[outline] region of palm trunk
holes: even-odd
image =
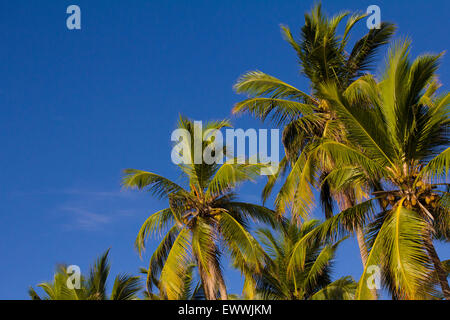
[[[225,283],[221,273],[220,268],[218,261],[210,261],[208,264],[208,270],[204,269],[201,263],[199,263],[197,258],[197,264],[205,295],[206,300],[217,300],[217,294],[219,291],[220,299],[223,300],[227,300],[227,292]]]
[[[358,226],[355,231],[360,254],[363,267],[364,268],[366,267],[368,252],[364,237],[364,235],[362,229]],[[342,202],[340,206],[341,211],[345,210],[351,207],[355,204],[353,200],[347,193],[348,192],[344,192],[341,194],[342,198]],[[370,290],[374,299],[378,298],[377,297],[377,294],[376,289],[372,289]]]
[[[226,286],[223,278],[221,274],[219,274],[219,287],[220,299],[223,300],[227,300],[228,297],[227,294]]]
[[[215,282],[212,275],[208,271],[204,269],[200,263],[198,263],[198,267],[199,273],[201,280],[206,300],[216,300],[215,283]]]
[[[365,267],[367,260],[368,252],[365,241],[364,236],[364,235],[361,228],[357,226],[356,232],[357,240],[359,248],[361,259],[363,266],[364,267]],[[340,205],[340,207],[341,211],[345,210],[354,206],[354,202],[349,195],[345,192],[341,194],[342,198],[342,201]]]
[[[365,267],[367,262],[368,252],[365,241],[363,232],[361,228],[359,226],[356,230],[357,241],[359,248],[361,259],[363,266],[364,267]]]
[[[446,300],[450,300],[450,289],[449,284],[447,278],[447,273],[444,267],[443,266],[441,261],[434,247],[431,236],[430,234],[426,239],[425,242],[427,251],[434,265],[439,282],[442,289],[442,291]]]

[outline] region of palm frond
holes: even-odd
[[[250,203],[234,201],[229,202],[225,203],[221,206],[230,212],[234,212],[241,215],[247,219],[251,219],[255,222],[259,222],[269,224],[276,229],[280,222],[280,219],[276,213],[276,212],[263,206],[258,205]]]
[[[316,109],[314,105],[285,99],[280,99],[261,97],[247,99],[235,104],[233,109],[233,113],[242,113],[246,112],[264,121],[270,116],[270,121],[278,126],[297,118],[301,115],[307,115],[312,114],[315,109]]]
[[[100,256],[95,263],[90,269],[89,277],[88,277],[87,281],[90,297],[95,300],[102,300],[106,299],[106,293],[107,279],[109,275],[111,266],[108,260],[108,257],[110,249],[108,249],[105,253]]]
[[[154,251],[150,259],[149,263],[149,267],[147,271],[147,277],[146,288],[150,291],[153,284],[152,279],[157,278],[157,277],[163,268],[172,247],[180,232],[180,228],[178,225],[174,225],[166,234],[157,247]]]
[[[116,277],[114,283],[111,295],[111,300],[133,300],[137,299],[137,293],[142,290],[140,282],[140,277],[137,276],[133,276],[125,274],[121,274]]]
[[[185,267],[190,264],[191,254],[192,251],[190,243],[191,236],[189,230],[184,227],[178,234],[171,247],[161,271],[160,280],[161,290],[165,293],[170,300],[177,299],[183,294],[183,288],[185,271]]]
[[[145,242],[148,237],[153,235],[157,232],[160,234],[166,227],[169,224],[174,222],[172,209],[167,208],[157,212],[153,214],[144,222],[139,231],[137,237],[135,241],[135,247],[138,251],[139,255],[142,256],[142,251],[145,250]]]
[[[36,292],[33,287],[29,287],[28,292],[28,294],[32,300],[42,300],[38,294]]]
[[[240,94],[246,94],[253,97],[260,97],[269,95],[273,99],[288,99],[300,101],[303,99],[307,99],[313,102],[313,100],[309,95],[290,85],[274,77],[259,71],[253,71],[247,73],[240,77],[234,86],[235,91]],[[235,109],[232,113],[238,113],[242,110]]]
[[[261,169],[265,168],[267,165],[256,163],[257,164],[245,163],[238,163],[242,161],[232,159],[221,165],[211,180],[207,188],[206,193],[209,196],[215,196],[222,195],[227,192],[236,187],[240,183],[247,181],[253,181],[260,176]]]
[[[379,28],[372,29],[363,37],[356,42],[346,62],[346,68],[348,68],[348,72],[351,77],[347,80],[352,80],[352,78],[362,76],[367,71],[371,69],[373,61],[378,49],[383,45],[387,43],[394,33],[396,28],[392,23],[382,22]],[[358,21],[365,16],[356,16],[357,21]]]
[[[238,222],[232,215],[228,213],[225,210],[220,213],[220,217],[218,220],[219,225],[221,234],[226,241],[234,243],[235,248],[239,250],[242,256],[248,264],[254,266],[256,272],[261,260],[262,254],[262,250],[260,246],[250,233],[245,229],[243,225]]]
[[[428,163],[420,172],[417,178],[416,177],[416,182],[423,178],[431,182],[435,181],[438,182],[443,179],[447,179],[450,166],[450,147],[446,149],[430,161]]]
[[[168,179],[161,176],[153,173],[140,170],[132,169],[125,169],[124,172],[123,185],[128,188],[136,188],[142,190],[146,188],[150,192],[155,196],[159,198],[165,198],[169,194],[175,192],[185,190],[177,184]]]
[[[313,161],[312,157],[306,158],[307,151],[303,151],[292,167],[292,169],[285,181],[278,194],[275,201],[277,212],[286,212],[290,209],[295,218],[307,218],[311,209],[312,209],[314,202],[314,196],[312,190],[312,185],[315,179],[316,169],[313,165]]]
[[[348,276],[347,277],[343,277],[331,283],[324,288],[315,293],[310,299],[313,300],[354,300],[357,284],[352,277]]]
[[[420,290],[423,288],[423,283],[427,281],[428,275],[430,270],[429,259],[423,245],[423,240],[426,230],[426,223],[416,212],[406,209],[403,205],[403,198],[390,213],[386,219],[377,235],[369,254],[363,274],[359,282],[356,294],[356,299],[368,299],[373,298],[368,284],[371,275],[368,274],[367,270],[370,266],[379,265],[384,261],[390,273],[396,293],[399,296],[410,299],[418,299],[426,294]]]
[[[395,167],[394,160],[396,155],[392,147],[389,143],[391,138],[388,134],[381,119],[375,111],[369,110],[361,112],[357,105],[350,104],[346,98],[340,93],[334,84],[321,85],[322,93],[332,102],[331,104],[335,109],[339,116],[340,121],[345,124],[347,131],[347,138],[352,142],[363,147],[366,155],[370,158],[379,162],[380,166],[389,167]]]
[[[318,285],[317,281],[323,274],[331,264],[335,256],[336,251],[339,244],[346,238],[344,238],[339,241],[333,245],[329,244],[324,247],[309,268],[309,271],[304,282],[305,289],[308,291],[313,291]]]

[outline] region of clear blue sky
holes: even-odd
[[[133,248],[135,236],[141,224],[149,214],[165,206],[164,202],[154,200],[144,193],[120,191],[121,169],[128,168],[150,170],[175,179],[178,174],[170,160],[170,134],[174,127],[179,113],[201,120],[231,117],[231,106],[242,98],[233,92],[232,85],[239,75],[250,70],[259,69],[307,90],[309,85],[299,74],[295,54],[280,36],[279,24],[288,24],[296,33],[303,23],[303,13],[312,6],[312,1],[103,1],[97,0],[47,1],[1,0],[0,5],[0,182],[0,299],[27,299],[27,286],[51,279],[56,262],[77,264],[85,271],[93,260],[107,248],[111,247],[112,273],[124,272],[137,273],[138,267],[147,265],[147,254],[142,262]],[[414,55],[425,52],[440,52],[449,49],[449,1],[349,1],[323,1],[325,10],[332,13],[345,9],[365,11],[368,5],[377,4],[381,9],[382,19],[398,23],[398,35],[412,37]],[[358,279],[362,268],[355,242],[352,238],[346,242],[338,252],[335,277],[349,274]],[[71,4],[80,5],[82,13],[82,31],[69,31],[66,27],[66,8]],[[241,187],[242,199],[258,202],[264,179],[257,184],[249,184]],[[450,82],[450,60],[446,54],[440,70],[441,80],[447,90]],[[231,120],[237,128],[261,127],[260,123],[245,117]],[[241,288],[239,274],[227,272],[230,291],[239,293]],[[450,258],[449,248],[439,245],[440,258]],[[361,35],[367,29],[362,22],[357,34]]]

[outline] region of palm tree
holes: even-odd
[[[309,299],[314,300],[330,300],[334,299],[341,300],[353,300],[356,288],[356,284],[351,277],[343,277],[331,283],[331,269],[335,253],[339,243],[322,245],[319,241],[312,243],[302,243],[300,250],[293,250],[301,239],[319,224],[319,220],[308,220],[299,229],[295,223],[284,223],[280,231],[275,234],[267,229],[258,229],[258,236],[266,251],[266,261],[264,271],[259,275],[255,275],[256,283],[256,295],[264,299],[299,300]]]
[[[125,169],[124,186],[149,191],[160,198],[168,199],[169,207],[152,214],[144,223],[138,233],[135,245],[140,255],[145,247],[146,237],[165,231],[165,235],[151,257],[148,270],[147,287],[151,289],[152,283],[151,278],[159,278],[159,290],[170,299],[177,299],[182,293],[184,275],[189,265],[196,264],[206,299],[216,299],[219,291],[221,299],[227,299],[226,288],[222,273],[221,256],[227,248],[237,266],[242,266],[244,262],[252,266],[255,273],[260,267],[261,248],[250,233],[248,223],[249,219],[275,225],[276,219],[273,211],[258,205],[237,201],[233,190],[239,184],[246,181],[252,181],[258,176],[263,165],[246,163],[239,161],[228,161],[222,164],[214,163],[208,165],[205,161],[195,164],[195,123],[181,116],[177,128],[186,130],[189,136],[180,142],[187,161],[178,165],[180,177],[184,182],[185,187],[154,173],[132,169]],[[230,126],[227,121],[209,122],[204,128],[200,137],[204,137],[209,130],[218,130]],[[209,140],[202,143],[202,151],[208,150],[215,142]],[[220,149],[216,152],[225,152]]]
[[[284,126],[283,139],[286,156],[281,162],[279,172],[270,178],[263,192],[263,199],[267,200],[275,184],[291,166],[291,170],[275,200],[278,211],[292,212],[294,216],[306,219],[314,203],[312,185],[320,189],[320,198],[326,219],[333,215],[333,199],[337,201],[341,210],[353,206],[364,193],[363,188],[350,187],[335,193],[328,184],[326,177],[335,165],[336,160],[326,154],[321,154],[315,159],[308,153],[311,146],[318,140],[325,137],[339,141],[346,140],[335,114],[328,102],[321,96],[320,85],[329,81],[334,81],[340,91],[345,90],[352,81],[371,68],[371,64],[378,49],[387,42],[396,29],[392,24],[382,23],[379,29],[373,29],[355,43],[351,50],[346,49],[353,27],[367,15],[340,13],[329,19],[322,11],[321,5],[317,4],[310,13],[305,14],[305,24],[301,29],[300,40],[296,41],[288,27],[282,26],[282,32],[286,40],[295,50],[299,59],[302,74],[310,80],[312,94],[308,94],[285,82],[259,71],[250,72],[242,76],[235,85],[235,90],[239,93],[248,94],[249,98],[236,104],[233,110],[235,114],[247,112],[265,121],[268,117],[278,125]],[[367,252],[362,232],[358,227],[356,231],[363,266],[365,263]],[[343,35],[337,35],[337,29],[342,20],[349,15]]]
[[[180,295],[175,300],[204,300],[205,297],[201,283],[195,280],[195,271],[196,265],[192,264],[186,268],[186,272],[183,276],[183,285],[180,291]],[[166,294],[162,291],[155,293],[151,292],[151,287],[144,291],[145,297],[149,300],[167,300],[168,298]],[[151,282],[154,287],[158,288],[162,287],[159,280],[151,276]],[[146,278],[148,275],[148,270],[144,268],[141,268],[141,273],[146,275]]]
[[[142,290],[139,277],[125,274],[121,274],[116,277],[113,286],[110,297],[107,294],[107,281],[110,271],[110,265],[108,261],[109,248],[102,256],[97,259],[96,263],[92,266],[88,278],[80,276],[80,288],[70,288],[67,284],[71,280],[70,275],[67,271],[67,265],[58,265],[53,282],[45,282],[38,285],[45,291],[46,295],[42,299],[31,286],[28,293],[33,300],[105,300],[133,300],[138,298],[137,293]]]
[[[383,191],[373,193],[370,199],[341,212],[325,222],[310,238],[318,236],[322,238],[345,233],[344,225],[348,230],[370,222],[366,231],[370,253],[356,293],[358,299],[369,299],[367,281],[370,276],[368,266],[379,265],[383,268],[385,283],[396,298],[408,299],[431,298],[435,295],[430,285],[438,281],[445,299],[450,299],[450,292],[447,279],[448,270],[440,260],[433,244],[433,239],[450,240],[450,206],[447,177],[450,164],[450,150],[448,142],[450,92],[437,96],[438,83],[435,77],[440,55],[423,55],[410,62],[409,55],[409,41],[397,44],[390,50],[385,71],[379,83],[370,75],[363,76],[350,85],[342,94],[335,84],[323,85],[322,90],[347,130],[347,143],[342,143],[325,139],[316,147],[332,154],[339,164],[330,174],[329,182],[336,185],[357,184],[364,180],[378,179],[382,181]],[[376,210],[375,201],[382,200],[381,211],[371,220]]]

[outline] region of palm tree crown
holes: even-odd
[[[109,300],[133,300],[138,298],[137,293],[142,290],[140,282],[140,277],[123,274],[116,276],[110,296],[107,295],[107,280],[110,273],[110,264],[108,260],[109,249],[98,258],[95,264],[91,267],[90,272],[87,278],[81,275],[80,279],[79,288],[76,287],[72,288],[68,286],[68,282],[72,281],[71,276],[68,272],[66,265],[59,265],[55,274],[53,282],[45,282],[38,285],[45,291],[46,295],[42,299],[32,287],[29,290],[30,297],[34,300]]]
[[[347,46],[352,29],[365,15],[355,13],[349,16],[348,12],[344,12],[329,18],[323,12],[319,3],[309,13],[305,14],[305,23],[301,30],[299,41],[295,40],[289,28],[282,26],[282,32],[286,40],[295,50],[299,59],[301,71],[311,82],[312,95],[307,93],[274,77],[258,71],[249,72],[241,77],[235,85],[236,92],[246,94],[251,97],[236,104],[232,113],[247,112],[263,120],[269,117],[278,125],[284,125],[283,140],[287,158],[281,162],[279,173],[270,178],[263,192],[263,200],[267,199],[275,183],[286,171],[290,165],[291,169],[275,202],[279,211],[291,211],[294,215],[306,218],[314,202],[311,184],[319,180],[316,186],[320,188],[322,202],[326,217],[332,216],[333,203],[330,190],[325,178],[335,163],[329,156],[324,162],[324,157],[313,159],[307,154],[311,144],[324,137],[340,141],[345,139],[336,118],[336,114],[322,97],[319,89],[321,85],[329,81],[337,83],[340,90],[344,90],[354,79],[370,69],[375,55],[379,47],[387,43],[396,28],[392,24],[382,23],[379,29],[373,29],[355,43],[352,49],[347,52]],[[335,195],[335,200],[346,198],[348,203],[354,202],[354,191],[348,189],[345,194]],[[342,20],[348,16],[343,35],[337,35],[337,29]],[[305,166],[309,168],[301,176],[300,171]],[[349,205],[343,202],[343,207]]]
[[[276,220],[274,212],[264,207],[253,204],[237,201],[233,190],[239,183],[254,180],[263,166],[258,164],[239,163],[235,161],[228,161],[222,164],[207,164],[203,161],[195,165],[194,156],[194,123],[182,116],[177,127],[186,130],[192,135],[182,143],[187,143],[188,156],[192,161],[178,165],[182,178],[185,182],[186,188],[168,179],[152,173],[133,169],[125,170],[124,186],[149,190],[159,197],[168,199],[169,207],[153,214],[143,223],[136,240],[136,247],[140,254],[145,245],[145,239],[156,232],[167,232],[150,259],[147,284],[151,290],[152,278],[159,278],[160,290],[170,299],[177,299],[182,293],[184,275],[187,267],[193,263],[197,266],[206,299],[216,299],[218,292],[223,300],[227,298],[225,283],[222,276],[221,257],[224,248],[228,249],[236,265],[250,264],[255,272],[259,269],[262,250],[249,231],[248,219],[276,225]],[[219,129],[230,125],[227,121],[209,122],[203,130]],[[213,141],[203,141],[203,150],[208,147]]]
[[[280,232],[274,233],[267,229],[258,229],[258,235],[266,253],[266,262],[263,272],[259,275],[255,275],[257,296],[267,299],[298,300],[311,299],[315,300],[328,299],[353,299],[356,287],[356,283],[349,276],[331,282],[331,268],[336,250],[339,243],[322,245],[319,241],[308,243],[299,241],[319,224],[319,220],[308,220],[300,228],[294,223],[283,223]]]
[[[324,139],[316,149],[326,149],[341,164],[330,173],[329,182],[335,185],[357,184],[364,180],[381,179],[384,191],[374,192],[372,198],[338,214],[327,222],[322,230],[323,234],[336,231],[340,223],[348,228],[367,223],[375,209],[375,200],[381,200],[381,211],[367,230],[368,243],[371,248],[367,263],[358,288],[357,297],[366,299],[368,292],[366,284],[367,276],[367,267],[380,264],[384,267],[386,282],[396,298],[425,298],[431,295],[432,291],[427,284],[432,283],[432,273],[440,284],[445,297],[449,299],[447,272],[437,255],[432,242],[432,238],[449,239],[450,221],[448,196],[446,180],[450,163],[450,149],[448,145],[449,110],[450,94],[446,93],[438,96],[436,92],[438,87],[435,73],[438,67],[439,55],[422,55],[410,63],[409,56],[409,41],[393,46],[388,56],[386,70],[378,83],[372,75],[364,76],[354,82],[341,94],[334,84],[323,85],[322,89],[347,130],[347,144]]]

